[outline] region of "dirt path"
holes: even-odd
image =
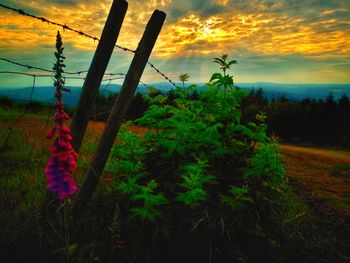
[[[289,145],[280,145],[280,151],[283,156],[282,160],[286,168],[286,173],[290,183],[293,188],[311,207],[315,212],[334,220],[341,222],[350,219],[350,152],[315,148],[291,146]]]

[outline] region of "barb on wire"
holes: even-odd
[[[27,64],[23,64],[18,62],[16,62],[12,60],[4,58],[0,58],[0,60],[13,64],[20,66],[25,67],[29,69],[35,69],[48,72],[53,72],[55,71],[51,70],[39,67],[32,66]]]
[[[103,82],[107,81],[111,81],[116,80],[124,79],[124,77],[117,77],[115,78],[110,78],[102,80]]]
[[[83,77],[63,77],[64,80],[69,79],[74,80],[72,79],[85,80],[85,78]]]
[[[155,65],[148,61],[147,60],[147,64],[153,68],[156,72],[162,76],[170,83],[176,88],[178,88],[178,86],[168,77],[163,73],[156,67],[155,66]]]
[[[103,75],[108,76],[119,76],[117,75],[122,76],[126,76],[126,74],[122,73],[106,73]]]
[[[55,75],[41,74],[34,74],[25,72],[9,71],[0,71],[0,74],[9,74],[22,75],[36,77],[49,77],[53,78],[54,76]],[[63,77],[66,79],[78,79],[83,80],[86,78],[82,77]]]
[[[17,9],[0,3],[0,7],[13,11],[21,15],[30,17],[55,26],[61,27],[65,30],[73,32],[80,35],[91,39],[95,41],[100,41],[100,39],[96,37],[90,35],[84,32],[70,27],[70,26],[53,21],[50,20],[44,17],[39,17],[35,15],[29,13],[21,9]],[[148,61],[148,65],[152,68],[159,74],[176,88],[178,88],[178,86],[168,77],[158,69],[155,65]],[[135,53],[136,51],[116,44],[115,47],[124,51]]]

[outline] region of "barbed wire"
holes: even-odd
[[[23,67],[30,69],[37,69],[46,72],[55,73],[55,71],[45,68],[33,66],[28,64],[24,64],[10,59],[4,58],[0,58],[0,60],[5,61],[18,66]],[[80,74],[88,72],[88,70],[81,70],[73,72],[66,71],[62,72],[65,74],[72,75],[80,75]],[[116,73],[106,72],[105,71],[104,76],[126,76],[126,74],[124,73]],[[64,77],[67,79],[84,79],[86,78],[74,77]],[[43,76],[51,76],[53,77],[55,75],[46,75],[40,74],[42,75],[34,74],[35,75],[38,77]],[[34,75],[27,72],[23,72],[23,76],[24,75]],[[2,71],[2,73],[5,73],[5,71]],[[22,73],[19,72],[18,74],[22,74]]]
[[[151,66],[151,68],[152,68],[163,77],[176,88],[178,88],[178,86],[168,77],[158,69],[155,65],[148,61],[147,60],[147,64]]]
[[[53,73],[55,71],[39,67],[32,66],[27,64],[23,64],[18,62],[16,62],[12,60],[4,58],[0,58],[1,61],[4,61],[9,63],[14,64],[18,66],[25,67],[29,69],[35,69],[47,72],[49,72]]]
[[[54,78],[54,74],[47,74],[56,72],[54,70],[46,68],[23,63],[6,58],[1,57],[0,61],[8,63],[31,70],[37,70],[41,72],[25,72],[4,70],[0,72],[0,74],[12,74],[28,76],[33,78],[33,80],[28,100],[25,102],[30,103],[33,99],[34,92],[36,87],[36,82],[37,78]],[[13,8],[0,3],[0,7],[16,12],[21,15],[40,20],[42,22],[52,25],[61,27],[65,30],[73,32],[82,36],[87,37],[95,41],[100,41],[100,39],[78,30],[70,27],[65,24],[58,23],[54,21],[28,13],[20,9]],[[20,113],[18,117],[7,126],[0,127],[1,128],[7,128],[8,131],[4,141],[0,148],[1,154],[4,154],[9,147],[10,149],[9,143],[10,139],[14,132],[14,128],[23,118],[29,111],[29,107],[24,107],[23,112]],[[43,126],[39,136],[33,140],[30,150],[29,158],[23,165],[31,162],[35,147],[49,126],[51,112],[49,111],[46,120],[38,125],[29,124],[28,127]],[[113,80],[125,79],[126,74],[122,73],[105,73],[104,76],[110,76],[110,78],[106,78],[102,80],[103,82],[108,81],[108,83],[104,88],[108,88]],[[147,64],[170,83],[177,88],[176,84],[153,64],[147,60]],[[78,71],[67,71],[63,73],[66,75],[79,75],[88,72],[88,70],[80,70]],[[119,45],[115,45],[117,48],[128,52],[135,53],[136,51],[130,49]],[[64,79],[70,79],[85,80],[85,77],[75,76],[65,76]],[[138,82],[148,89],[148,85],[141,81]],[[6,171],[7,169],[0,171],[0,174]]]
[[[22,75],[34,77],[54,77],[53,75],[49,75],[45,74],[41,75],[42,74],[33,74],[25,72],[9,71],[0,71],[0,74],[9,74]]]
[[[10,125],[6,126],[8,131],[3,144],[0,149],[1,153],[4,153],[9,148],[8,143],[13,133],[13,127],[25,116],[28,111],[28,109],[26,106],[23,111]],[[43,74],[33,74],[25,72],[7,71],[0,71],[0,74],[10,74],[23,75],[33,77],[33,81],[29,97],[27,101],[28,104],[32,101],[35,88],[36,80],[37,77],[48,77],[52,78],[54,77],[53,75]],[[46,124],[40,136],[34,142],[31,148],[30,153],[31,157],[35,146],[42,136],[42,135],[46,130],[48,126],[49,122],[49,118],[48,117],[45,123]],[[111,81],[117,79],[121,79],[119,78],[113,78],[109,79],[102,80],[105,81]],[[67,78],[80,79],[84,79],[86,78],[78,77],[69,77]],[[65,90],[68,91],[68,89]],[[43,71],[46,72],[48,71]]]
[[[100,41],[100,39],[94,36],[92,36],[80,30],[75,29],[65,24],[62,24],[48,19],[44,17],[40,17],[29,13],[21,9],[17,9],[0,3],[0,7],[10,10],[24,16],[27,16],[31,18],[36,19],[42,22],[60,27],[62,27],[64,31],[65,30],[73,32],[80,35],[91,39],[95,41]],[[178,86],[167,76],[158,69],[155,65],[148,61],[147,64],[152,68],[165,79],[176,88],[178,88]],[[137,52],[135,51],[123,46],[117,45],[117,44],[114,46],[121,50],[133,53]]]
[[[49,126],[50,120],[51,115],[52,117],[52,112],[48,111],[46,118],[46,119],[44,122],[44,126],[40,133],[34,141],[33,139],[33,142],[29,151],[29,158],[25,161],[17,163],[15,165],[7,167],[1,170],[0,171],[0,175],[1,175],[6,172],[15,168],[17,168],[18,170],[19,167],[28,165],[32,164],[33,160],[32,159],[35,149],[35,147],[40,140],[41,140],[43,136],[46,132]],[[43,124],[39,124],[41,125],[32,125],[20,126],[23,127],[34,127],[43,126]],[[2,151],[0,154],[0,155],[5,153],[7,151]],[[33,185],[28,186],[31,187],[33,187]],[[0,127],[0,128],[4,128],[2,127]]]
[[[45,72],[56,73],[54,72],[56,71],[45,68],[33,66],[34,65],[24,64],[10,59],[4,58],[0,58],[0,60],[7,62],[12,64],[30,69],[35,69],[40,70]],[[65,74],[72,75],[79,75],[83,73],[87,73],[89,71],[87,70],[81,70],[74,72],[64,71]],[[108,76],[115,76],[119,75],[121,76],[125,76],[125,74],[123,73],[108,73],[108,72],[103,75]]]
[[[8,133],[0,150],[1,150],[2,153],[6,152],[6,151],[8,147],[8,142],[11,136],[13,131],[13,127],[24,117],[27,112],[28,109],[25,107],[24,111],[8,126]],[[36,76],[34,75],[25,74],[33,77],[33,81],[32,86],[29,97],[28,102],[29,104],[32,100],[32,98],[34,93],[36,78]]]
[[[9,131],[6,139],[5,140],[4,144],[1,148],[2,151],[6,150],[8,142],[11,136],[13,127],[24,117],[26,113],[26,108],[24,111],[10,126],[0,127],[0,128],[4,128],[6,127]],[[0,74],[4,73],[5,74],[17,74],[29,76],[36,78],[37,77],[49,77],[53,78],[55,76],[46,74],[40,75],[36,74],[32,74],[24,72],[4,71],[0,71]],[[113,80],[125,79],[123,78],[125,77],[117,77],[115,78],[111,78],[102,80],[103,82],[108,81],[108,83],[104,88],[104,90],[107,90]],[[85,78],[81,77],[64,77],[64,79],[78,79],[85,80]],[[33,148],[36,145],[40,138],[37,138],[34,144],[32,147],[30,152],[31,152],[30,156],[32,156]],[[30,102],[33,96],[34,90],[34,88],[32,88],[30,98],[28,101],[28,103]],[[44,129],[46,130],[48,126],[49,122],[49,120],[48,120],[44,123],[46,124]],[[144,83],[140,81],[141,84],[148,88],[148,86]],[[102,113],[99,114],[94,116],[89,116],[91,117],[95,117],[99,115],[102,115]],[[27,127],[34,126],[32,125],[28,125]],[[103,114],[107,113],[109,112],[103,112]],[[121,74],[125,75],[126,74],[120,73]],[[32,85],[35,85],[35,81],[34,84]]]
[[[141,81],[138,82],[141,83],[145,88],[149,88],[148,85]]]
[[[9,74],[22,75],[34,77],[49,77],[53,78],[54,76],[55,75],[41,74],[37,74],[26,72],[8,71],[0,71],[0,74]],[[103,79],[102,82],[109,81],[125,79],[124,78],[126,75],[123,73],[108,73],[107,76],[115,76],[117,75],[122,77],[119,77]],[[67,79],[71,79],[84,80],[87,78],[83,77],[67,77],[65,76],[62,78]],[[148,85],[141,81],[138,82],[147,88],[148,88]],[[36,72],[39,73],[41,72]]]
[[[33,66],[28,64],[24,64],[8,59],[4,58],[0,58],[0,60],[13,64],[17,65],[18,66],[25,67],[29,69],[35,69],[47,72],[54,73],[56,72],[53,70],[48,69],[40,67]],[[74,72],[65,71],[65,74],[74,75],[80,75],[80,74],[88,72],[88,70],[83,70]]]

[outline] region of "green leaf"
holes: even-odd
[[[227,65],[228,67],[234,64],[235,64],[239,63],[235,60],[231,60]]]
[[[223,77],[221,73],[214,73],[211,78],[209,82],[212,82],[214,80],[221,80]]]
[[[184,203],[185,205],[192,206],[198,205],[198,203],[205,200],[207,195],[207,194],[203,189],[199,188],[195,188],[191,190],[183,193],[181,193],[176,197],[176,201],[177,200]]]
[[[151,221],[155,220],[156,218],[160,216],[160,212],[156,210],[145,208],[147,207],[135,207],[131,209],[132,213],[137,216],[141,217],[143,219],[147,219]]]
[[[225,65],[225,60],[224,60],[220,58],[214,58],[214,63],[217,63],[221,66]]]

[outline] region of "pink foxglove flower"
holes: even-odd
[[[77,162],[76,162],[78,155],[73,149],[71,144],[72,138],[69,127],[67,127],[63,122],[71,117],[64,111],[64,104],[62,101],[62,91],[68,92],[71,90],[63,88],[64,82],[62,75],[64,64],[62,64],[63,60],[63,50],[61,38],[58,31],[56,42],[56,47],[57,51],[55,54],[57,61],[54,67],[56,72],[55,79],[56,79],[54,84],[56,88],[55,96],[56,98],[56,111],[54,118],[56,125],[52,130],[48,132],[47,137],[49,139],[53,138],[57,132],[57,136],[53,144],[50,148],[50,156],[46,167],[44,170],[47,180],[47,188],[52,192],[56,193],[57,197],[62,200],[74,194],[78,190],[76,183],[72,177],[72,174],[77,167]]]
[[[77,186],[74,180],[71,175],[77,167],[77,154],[71,146],[71,142],[72,138],[70,134],[70,129],[63,124],[58,126],[58,135],[53,144],[50,148],[50,156],[46,167],[44,171],[46,175],[47,181],[47,186],[50,191],[56,193],[58,198],[62,200],[74,194],[77,190]],[[57,130],[55,127],[54,130]]]

